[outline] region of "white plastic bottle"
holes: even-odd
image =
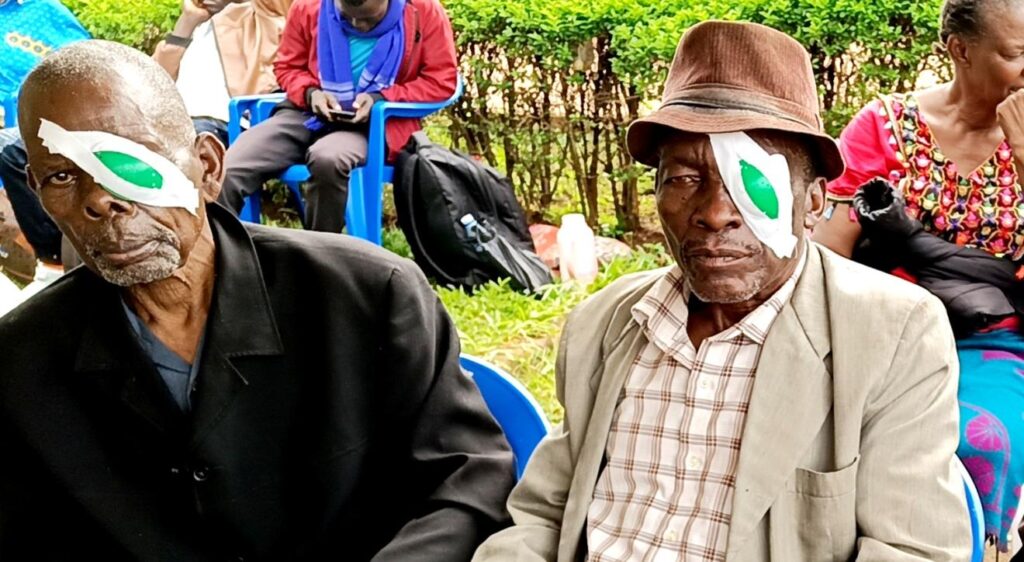
[[[594,233],[587,224],[585,218],[582,214],[575,213],[563,215],[557,237],[557,242],[559,250],[559,262],[560,274],[563,281],[576,280],[585,285],[589,285],[597,277],[598,267]]]

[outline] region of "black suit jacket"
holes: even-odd
[[[414,264],[368,244],[343,236],[243,225],[223,209],[211,204],[208,210],[217,245],[216,284],[190,413],[180,411],[133,335],[119,301],[119,290],[84,268],[78,268],[0,321],[0,560],[390,560],[468,560],[478,543],[508,520],[503,503],[514,482],[511,453],[472,381],[460,372],[458,339],[448,315]]]

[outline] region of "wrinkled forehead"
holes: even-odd
[[[92,84],[80,84],[68,87],[39,87],[26,92],[21,105],[20,119],[31,166],[37,167],[43,162],[61,158],[50,154],[38,136],[39,126],[43,119],[50,121],[69,131],[93,131],[109,133],[135,142],[158,154],[170,158],[183,147],[173,142],[174,136],[166,133],[173,125],[161,122],[160,114],[154,115],[146,106],[151,105],[150,101],[132,94],[132,89],[121,80],[116,78],[107,82]]]
[[[979,19],[975,35],[973,39],[999,46],[1011,47],[1024,45],[1024,2],[1012,1],[1008,2],[988,2],[979,9]]]
[[[659,144],[659,167],[672,163],[685,163],[693,165],[704,165],[715,171],[715,157],[708,134],[681,131],[665,127],[660,131],[662,138]],[[796,174],[812,167],[813,151],[808,141],[796,134],[766,129],[755,129],[743,131],[769,154],[782,154],[786,157],[792,172]]]

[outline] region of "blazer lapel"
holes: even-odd
[[[734,558],[760,522],[827,418],[832,406],[832,379],[824,363],[831,349],[821,256],[814,245],[809,248],[805,269],[789,304],[785,306],[769,332],[760,357],[740,449],[728,543],[728,558]]]
[[[574,477],[569,492],[563,518],[559,560],[575,560],[581,544],[585,539],[585,524],[596,484],[604,463],[607,442],[620,394],[633,361],[647,341],[639,327],[627,319],[626,330],[610,329],[608,333],[619,334],[623,337],[609,343],[609,350],[599,370],[591,380],[592,384],[598,384],[595,400],[580,449]],[[632,302],[628,302],[619,308],[618,314],[630,314]]]
[[[284,352],[257,256],[251,237],[237,219],[214,203],[207,206],[217,250],[216,269],[218,276],[204,339],[204,346],[192,404],[193,447],[197,445],[215,428],[235,399],[264,370],[271,367],[264,361],[243,361],[242,358],[280,355]]]

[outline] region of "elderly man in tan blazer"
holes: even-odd
[[[841,174],[844,164],[833,140],[823,133],[809,56],[796,41],[775,30],[752,24],[707,22],[691,29],[680,42],[658,112],[631,125],[627,144],[636,160],[657,167],[656,205],[676,267],[623,278],[576,309],[569,319],[560,342],[557,391],[566,411],[563,423],[540,445],[508,504],[516,525],[492,537],[477,550],[476,561],[847,561],[967,561],[971,541],[967,510],[954,457],[958,437],[957,364],[952,334],[940,302],[915,286],[847,261],[811,243],[806,235],[823,214],[825,181]]]

